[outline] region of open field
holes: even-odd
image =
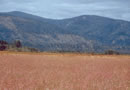
[[[0,52],[0,90],[130,90],[130,56],[126,55],[127,56],[120,55],[118,56],[114,55],[112,56],[100,55],[70,54],[61,54],[41,53],[37,54],[33,53],[18,53]]]

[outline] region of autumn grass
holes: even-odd
[[[130,56],[126,55],[96,55],[86,54],[66,53],[61,53],[63,54],[57,53],[35,53],[15,52],[0,52],[0,90],[130,90]]]

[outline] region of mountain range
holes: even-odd
[[[113,50],[117,51],[121,53],[130,53],[130,22],[128,21],[114,19],[100,16],[92,15],[84,15],[71,18],[56,20],[58,19],[51,19],[45,18],[22,12],[16,11],[12,11],[14,12],[10,12],[0,13],[0,40],[5,40],[9,42],[11,42],[15,40],[19,40],[26,46],[33,47],[38,49],[41,51],[58,51],[85,52],[92,52],[101,53],[107,50]]]

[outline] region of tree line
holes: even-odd
[[[13,43],[9,43],[7,41],[4,41],[4,40],[0,40],[0,51],[28,51],[28,52],[38,52],[38,50],[34,48],[26,47],[22,45],[21,41],[20,40],[16,40]],[[120,54],[119,52],[113,50],[107,50],[103,54],[105,54],[105,55],[119,55]],[[56,51],[56,52],[61,52],[62,53],[68,52],[63,50],[62,51]],[[81,53],[80,51],[77,51],[78,53]],[[97,54],[93,52],[93,53],[90,54]],[[69,53],[70,51],[68,51]],[[74,51],[73,52],[74,53]],[[75,51],[76,52],[76,51]]]
[[[12,43],[8,43],[8,42],[4,40],[0,40],[0,51],[27,51],[34,52],[38,52],[38,50],[34,48],[28,47],[23,46],[20,40],[16,40]]]

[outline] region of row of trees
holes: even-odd
[[[120,53],[116,51],[112,50],[107,50],[107,52],[106,50],[104,54],[109,55],[119,55]]]
[[[3,40],[0,40],[0,51],[2,51],[7,50],[10,44],[7,42]],[[19,40],[15,41],[12,45],[11,43],[12,46],[17,48],[21,48],[22,46],[21,42]]]
[[[10,44],[7,42],[3,40],[0,40],[0,51],[3,51],[11,49],[19,51],[29,51],[34,52],[39,51],[37,49],[33,48],[26,47],[26,48],[22,46],[22,44],[20,40],[17,40],[15,41],[11,44]],[[108,50],[104,52],[104,54],[109,55],[119,55],[120,53],[116,51],[112,50]],[[64,52],[66,51],[62,51],[60,52]],[[92,54],[94,54],[93,52]]]
[[[34,48],[27,47],[23,46],[20,40],[17,40],[12,43],[8,43],[7,41],[1,40],[0,41],[0,51],[6,51],[4,50],[15,51],[24,51],[37,52],[38,50]]]

